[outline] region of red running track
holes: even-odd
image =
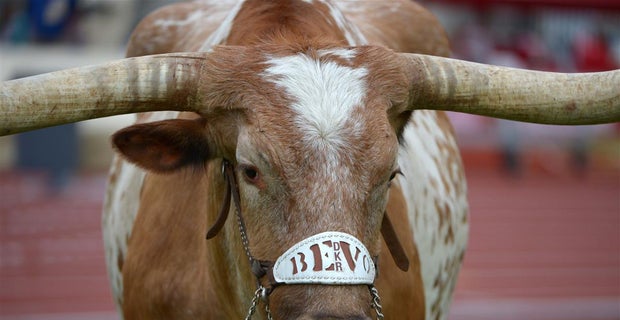
[[[507,320],[517,319],[540,320],[572,320],[620,319],[620,173],[616,170],[591,172],[580,178],[565,174],[555,175],[528,172],[519,178],[509,178],[494,171],[475,169],[468,172],[471,212],[471,236],[464,267],[461,273],[450,318],[457,320]],[[0,319],[43,319],[47,320],[94,319],[117,319],[111,298],[104,263],[100,226],[100,213],[105,184],[105,174],[81,174],[73,179],[67,189],[60,194],[51,195],[45,187],[45,177],[37,174],[6,172],[0,174]]]

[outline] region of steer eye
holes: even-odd
[[[259,181],[259,173],[258,169],[254,166],[250,165],[240,165],[243,176],[246,181],[250,183],[255,184]]]
[[[398,175],[402,175],[402,172],[399,167],[398,169],[394,170],[390,176],[389,179],[388,186],[391,186],[391,183],[394,178]]]

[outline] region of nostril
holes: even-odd
[[[315,314],[310,318],[313,320],[371,320],[371,318],[365,315],[338,315],[321,313],[319,314]]]

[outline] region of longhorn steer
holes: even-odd
[[[385,316],[392,319],[444,319],[467,243],[468,226],[465,177],[450,124],[441,110],[451,110],[526,121],[563,124],[612,122],[620,119],[620,73],[554,74],[488,66],[438,57],[450,54],[445,34],[433,16],[411,1],[246,0],[175,3],[146,17],[132,35],[127,52],[130,58],[103,65],[63,71],[2,83],[0,99],[0,129],[3,134],[115,114],[163,111],[138,115],[138,123],[115,134],[112,142],[121,155],[112,166],[103,219],[108,267],[117,304],[126,319],[239,319],[246,315],[258,283],[268,296],[271,313],[275,319],[367,319],[372,316],[370,288],[378,287]],[[225,220],[229,210],[238,217]],[[375,280],[375,262],[381,267]],[[202,238],[209,227],[209,241]]]

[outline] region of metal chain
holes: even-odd
[[[371,306],[377,314],[377,320],[384,320],[384,316],[382,312],[382,307],[380,301],[380,297],[378,291],[374,285],[370,285],[369,289],[372,299]],[[259,286],[259,287],[255,292],[247,315],[244,320],[250,320],[255,312],[259,301],[262,297],[265,289],[263,286]],[[267,320],[273,320],[269,305],[266,301],[265,303],[265,309],[267,316]]]
[[[233,199],[238,227],[241,237],[242,244],[245,252],[251,263],[254,259],[249,250],[249,240],[246,231],[246,227],[241,214],[240,201],[240,197],[233,168],[231,163],[225,160],[222,164],[222,170],[225,175],[232,193],[231,195]]]
[[[266,289],[262,286],[259,286],[257,290],[255,291],[253,299],[252,299],[250,308],[249,308],[247,316],[243,319],[247,320],[251,320],[252,317],[255,312],[258,305],[259,301],[263,296],[264,290]],[[273,320],[269,306],[268,302],[264,300],[265,304],[265,309],[267,317],[268,320]]]
[[[265,309],[267,316],[267,320],[273,320],[269,306],[268,302],[267,304],[266,302]]]
[[[227,178],[227,180],[231,189],[231,195],[233,199],[237,221],[243,247],[246,254],[252,266],[255,261],[249,249],[249,241],[244,221],[241,212],[239,191],[235,179],[236,179],[232,165],[226,160],[223,164],[223,170]],[[264,301],[265,306],[265,311],[267,316],[267,320],[273,320],[268,301],[268,292],[266,288],[262,286],[259,281],[259,285],[252,298],[251,305],[245,318],[245,320],[250,320],[255,312],[259,302],[259,299]]]
[[[250,265],[252,263],[254,259],[249,250],[249,242],[245,228],[245,225],[241,217],[239,212],[239,208],[236,208],[238,227],[241,237],[243,247],[247,257],[248,257],[250,261]]]
[[[383,320],[384,316],[382,312],[382,307],[380,303],[380,299],[378,291],[374,285],[370,285],[369,288],[372,299],[371,305],[372,307],[375,311],[377,315],[377,320]]]
[[[259,298],[260,298],[261,292],[262,291],[260,287],[255,291],[254,296],[251,302],[251,305],[248,311],[248,313],[244,320],[250,320],[253,314],[255,313]]]

